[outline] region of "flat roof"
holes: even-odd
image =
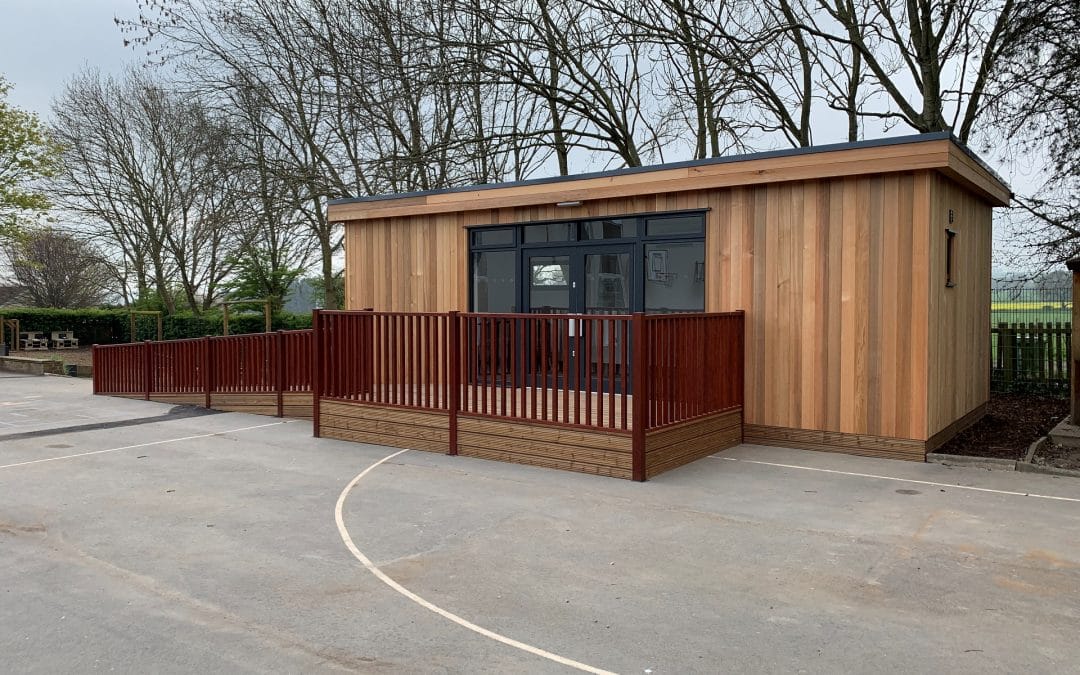
[[[483,202],[497,197],[493,193],[531,195],[535,197],[519,200],[521,204],[542,203],[560,188],[575,183],[581,183],[580,189],[587,190],[619,184],[640,186],[640,194],[770,182],[932,168],[940,169],[974,189],[996,205],[1006,205],[1011,198],[1011,190],[1004,180],[968,147],[948,132],[931,133],[750,153],[563,176],[554,176],[507,182],[471,185],[424,191],[335,199],[328,202],[331,220],[349,220],[400,215],[411,205],[419,208],[416,213],[428,213],[503,207],[517,204],[495,204],[486,207]],[[805,170],[813,163],[783,162],[826,153],[843,153],[856,162],[877,159],[892,160],[888,166],[880,165],[869,171],[854,170],[850,165],[845,173],[824,169],[811,176]],[[673,182],[681,176],[731,175],[733,171],[707,171],[711,168],[723,169],[732,165],[747,165],[747,178],[740,181],[720,181],[715,185],[679,185]],[[928,146],[928,152],[904,152],[905,146]],[[801,166],[805,171],[788,175],[779,168]],[[648,179],[651,173],[668,185],[660,189]],[[609,198],[603,194],[588,194],[580,199]],[[960,155],[953,157],[953,152],[940,153],[942,148],[955,149]],[[755,173],[761,180],[751,180]]]

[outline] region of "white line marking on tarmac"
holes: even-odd
[[[844,471],[771,462],[713,455],[709,458],[727,461],[732,461],[808,471],[893,481],[983,492],[1036,498],[1059,501],[1080,503],[1080,498],[1065,497],[1025,492],[1003,490],[929,481],[888,476]]]
[[[4,465],[0,465],[0,470],[22,466],[102,454],[126,450],[210,437],[285,424],[290,422],[284,421],[233,429],[210,433],[156,441],[120,447],[62,456],[39,459]]]
[[[405,449],[391,454],[371,465],[354,478],[342,491],[337,501],[335,509],[335,519],[340,536],[351,553],[361,562],[363,566],[381,581],[397,592],[419,605],[465,628],[488,638],[529,653],[578,670],[599,675],[614,675],[614,673],[585,664],[524,643],[491,631],[433,604],[404,587],[386,574],[378,567],[356,546],[346,528],[343,519],[343,505],[351,490],[370,472],[382,464],[409,450]]]

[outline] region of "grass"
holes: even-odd
[[[1072,318],[1071,303],[1063,308],[1062,303],[1049,304],[1034,302],[994,302],[991,307],[991,325],[996,327],[998,323],[1060,323],[1070,322]]]

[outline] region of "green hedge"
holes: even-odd
[[[93,309],[76,310],[27,308],[27,309],[0,309],[0,318],[20,320],[20,331],[33,331],[48,334],[54,331],[72,330],[82,345],[122,343],[129,341],[129,315],[126,310],[118,309],[97,310]],[[222,313],[215,311],[199,316],[180,314],[163,317],[162,336],[167,340],[219,335],[223,334]],[[234,334],[263,332],[264,326],[263,314],[246,313],[238,315],[230,312],[230,333]],[[272,325],[274,330],[306,329],[311,327],[311,314],[280,313],[273,316]],[[136,316],[136,340],[154,339],[156,335],[156,319],[152,316]]]

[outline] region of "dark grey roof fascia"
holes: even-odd
[[[555,176],[500,183],[481,184],[415,192],[334,199],[328,201],[328,205],[334,205],[392,200],[462,192],[489,190],[513,187],[549,184],[636,174],[673,169],[698,167],[772,158],[840,151],[854,149],[881,147],[939,140],[951,140],[997,180],[1008,187],[1004,180],[968,147],[953,136],[952,132],[944,131],[915,135],[776,150],[637,167],[633,167],[565,176]]]

